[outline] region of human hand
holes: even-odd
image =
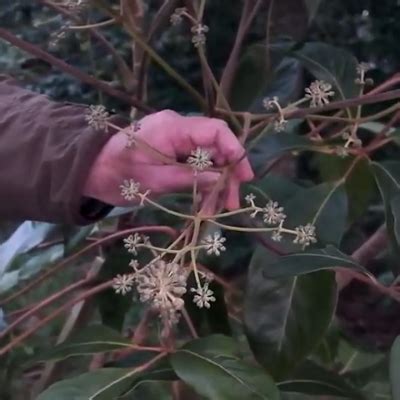
[[[224,202],[227,209],[235,209],[239,207],[239,188],[241,183],[252,179],[254,175],[247,158],[243,157],[245,150],[223,120],[196,116],[186,117],[169,110],[165,110],[145,117],[140,121],[140,128],[136,134],[139,139],[147,143],[153,149],[176,161],[186,161],[192,151],[198,147],[205,149],[211,152],[214,165],[220,167],[233,164],[232,172],[226,185],[226,190]],[[120,193],[120,185],[125,180],[131,179],[141,184],[141,191],[150,190],[153,196],[190,189],[194,181],[193,170],[184,165],[168,164],[155,155],[139,145],[127,150],[128,128],[113,135],[103,148],[92,166],[84,188],[84,196],[94,198],[115,206],[128,206],[127,201],[123,199]],[[219,171],[204,171],[197,174],[199,192],[206,193],[211,189],[221,175]]]

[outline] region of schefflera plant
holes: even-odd
[[[188,24],[188,41],[198,53],[205,94],[199,92],[157,54],[140,31],[143,7],[130,8],[134,2],[123,1],[110,7],[103,1],[69,0],[61,2],[44,2],[73,16],[74,24],[66,24],[54,35],[52,47],[73,31],[98,29],[120,23],[132,39],[134,45],[160,66],[197,101],[202,114],[225,119],[246,149],[260,179],[245,187],[240,210],[226,211],[217,207],[210,212],[207,196],[199,200],[197,177],[200,172],[215,168],[212,155],[207,149],[195,148],[182,166],[192,170],[193,184],[190,211],[172,209],[134,180],[121,181],[121,197],[142,209],[152,209],[176,219],[176,236],[160,246],[146,227],[134,227],[121,242],[130,259],[125,269],[108,281],[87,289],[30,329],[18,335],[0,350],[0,355],[7,353],[66,308],[108,289],[124,299],[132,296],[135,303],[143,303],[143,318],[130,338],[102,325],[91,326],[59,345],[42,359],[58,360],[78,354],[95,354],[90,372],[55,384],[39,396],[39,400],[75,398],[102,399],[128,397],[145,382],[166,381],[174,399],[184,398],[187,384],[202,398],[243,400],[290,398],[292,393],[306,399],[312,394],[360,399],[366,398],[346,377],[353,361],[341,359],[335,347],[338,338],[326,335],[334,315],[338,291],[335,281],[341,291],[355,280],[399,301],[397,283],[385,287],[361,265],[382,250],[382,228],[375,233],[349,257],[338,249],[347,223],[348,203],[354,203],[353,191],[360,169],[372,169],[384,200],[388,229],[395,248],[399,234],[395,223],[398,213],[395,202],[400,184],[398,169],[372,161],[373,152],[396,140],[392,127],[397,121],[399,107],[396,103],[375,114],[366,115],[364,105],[399,98],[398,92],[388,90],[399,80],[393,79],[373,89],[367,74],[372,65],[358,62],[349,54],[330,46],[306,43],[300,50],[293,49],[291,56],[300,61],[315,78],[294,101],[285,101],[285,92],[257,99],[257,111],[236,111],[229,96],[235,85],[235,73],[240,74],[238,59],[244,36],[260,10],[262,1],[244,1],[241,22],[234,48],[220,79],[215,76],[207,60],[207,44],[214,28],[205,24],[206,1],[189,1],[187,6],[166,14],[164,7],[159,18],[167,14],[172,24]],[[321,178],[322,183],[313,185],[309,178],[303,186],[289,180],[281,181],[269,173],[274,164],[289,153],[294,157],[304,151],[334,160],[333,169],[342,174]],[[104,105],[91,105],[86,116],[88,124],[98,130],[121,130],[109,120],[109,113]],[[151,149],[139,134],[142,124],[133,109],[134,121],[126,132],[127,151],[137,146],[165,159],[158,149]],[[233,277],[222,275],[219,266],[239,254],[234,234],[249,242],[249,256],[240,258]],[[85,24],[84,15],[93,7],[111,18],[94,24]],[[382,120],[375,138],[365,140],[362,134],[366,124]],[[21,314],[4,335],[44,306],[40,304]],[[220,195],[229,170],[221,168],[221,178],[210,198]],[[102,244],[122,237],[118,229],[114,234],[102,238],[89,246],[102,248]],[[146,95],[136,99],[123,95],[147,114]],[[121,98],[121,93],[99,81],[98,88]],[[140,64],[139,75],[146,70],[146,61],[135,59]],[[230,322],[226,325],[215,323],[215,315]],[[294,133],[301,124],[304,135]],[[0,27],[0,37],[10,39]],[[393,349],[393,359],[398,351],[398,342]],[[127,92],[131,91],[131,82],[128,78]],[[204,314],[209,325],[204,329]],[[256,159],[261,153],[262,165]],[[241,291],[247,279],[245,294]],[[11,37],[16,45],[22,42]],[[46,298],[44,305],[53,304]]]

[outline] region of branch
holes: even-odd
[[[172,237],[176,237],[176,232],[173,228],[165,226],[145,226],[147,227],[132,228],[117,232],[99,240],[91,244],[57,264],[51,269],[47,270],[47,272],[18,291],[12,294],[0,302],[0,306],[11,301],[35,287],[60,270],[65,266],[82,255],[97,247],[113,241],[119,238],[135,232],[163,232],[172,236]]]
[[[229,97],[230,92],[234,75],[236,71],[239,59],[240,51],[245,37],[256,14],[262,3],[262,0],[258,0],[252,9],[250,7],[250,0],[245,0],[237,33],[233,47],[224,70],[221,79],[220,84],[221,90],[225,97]],[[216,105],[221,106],[221,100],[219,97]]]
[[[41,49],[37,46],[17,37],[8,31],[0,27],[0,38],[13,45],[47,62],[64,72],[89,85],[94,87],[108,95],[119,99],[147,113],[153,112],[153,109],[143,104],[135,98],[112,87],[112,86],[89,75],[79,69],[68,64],[62,60]]]

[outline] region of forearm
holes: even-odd
[[[46,97],[20,88],[12,82],[0,77],[0,218],[12,220],[38,220],[76,224],[90,223],[90,203],[85,202],[82,196],[83,188],[90,168],[96,157],[109,138],[109,133],[95,131],[86,124],[84,116],[85,112],[84,107],[59,104],[52,102]]]

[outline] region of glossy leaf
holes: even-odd
[[[171,362],[176,373],[183,381],[195,389],[197,393],[211,400],[277,400],[280,396],[274,383],[264,370],[242,360],[235,356],[237,345],[231,338],[216,335],[192,341],[171,356]]]
[[[399,209],[397,200],[400,196],[400,162],[394,161],[389,161],[384,163],[371,163],[372,169],[374,173],[377,184],[382,197],[385,210],[385,215],[387,232],[391,243],[391,247],[393,252],[396,256],[400,256],[400,244],[399,239],[400,235],[399,226]],[[396,265],[394,268],[398,271]]]
[[[18,228],[4,243],[0,245],[0,276],[5,273],[8,267],[17,255],[23,254],[30,250],[39,244],[55,229],[56,225],[47,223],[26,221],[18,227]]]
[[[259,134],[260,136],[256,139],[256,145],[250,143],[251,149],[249,153],[249,157],[252,165],[256,171],[265,166],[268,162],[285,153],[293,151],[298,151],[311,150],[316,147],[315,143],[308,139],[307,137],[298,135],[294,133],[298,128],[302,120],[291,120],[288,124],[285,131],[278,134],[275,133],[271,127],[267,127],[265,131]]]
[[[36,400],[108,400],[116,398],[128,390],[135,378],[131,369],[106,368],[83,374],[77,377],[60,381],[52,385],[38,396]]]
[[[264,273],[265,263],[277,258],[261,246],[254,254],[250,267],[245,299],[245,324],[247,337],[255,358],[276,378],[281,378],[286,376],[316,347],[325,334],[331,322],[336,306],[336,285],[333,273],[323,271],[312,274],[284,279],[268,279]]]
[[[391,349],[390,356],[390,379],[392,392],[393,400],[400,400],[400,336],[398,336],[395,341]]]
[[[132,346],[132,342],[128,339],[124,338],[120,333],[106,326],[100,325],[94,325],[84,329],[64,342],[56,346],[51,350],[44,354],[35,358],[38,360],[59,360],[75,356],[80,356],[106,352],[128,347]]]
[[[264,264],[264,275],[270,279],[286,278],[301,275],[321,270],[325,270],[339,268],[343,268],[350,269],[370,275],[366,269],[351,258],[333,246],[329,245],[325,248],[306,251],[281,257],[275,260],[265,263]]]
[[[326,396],[337,396],[353,400],[365,400],[366,398],[364,394],[356,389],[343,378],[335,372],[327,370],[309,360],[301,365],[289,379],[279,382],[278,385],[279,389],[284,392],[299,392],[311,395]]]
[[[316,228],[316,233],[319,246],[329,244],[339,244],[346,228],[347,216],[347,197],[343,182],[324,183],[307,189],[302,189],[287,202],[283,203],[287,217],[285,226],[293,229],[300,225],[313,224]]]
[[[305,44],[302,48],[294,53],[294,57],[298,58],[302,63],[316,79],[325,81],[330,83],[336,93],[336,97],[340,99],[344,99],[358,96],[359,86],[354,82],[357,77],[356,70],[358,63],[356,58],[346,50],[338,48],[328,44],[317,42],[310,42]]]
[[[342,179],[346,174],[345,188],[348,200],[348,211],[350,222],[354,221],[365,213],[377,190],[374,177],[369,162],[365,159],[361,159],[353,166],[354,158],[352,157],[341,158],[335,155],[318,153],[314,157],[315,161],[317,165],[320,176],[325,181],[332,181]],[[350,167],[352,172],[348,173]]]

